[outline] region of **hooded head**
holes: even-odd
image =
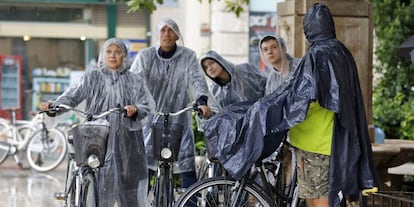
[[[111,38],[107,40],[106,40],[103,45],[100,52],[97,65],[99,69],[104,70],[116,70],[120,72],[122,72],[128,69],[130,64],[129,59],[128,51],[126,46],[124,42],[120,39],[115,38]],[[117,59],[121,61],[121,63],[119,67],[114,69],[109,67],[108,63],[116,61],[114,60],[109,60],[111,59]],[[108,49],[110,48],[115,45],[117,45],[116,49]],[[123,60],[121,60],[117,58],[121,58]],[[119,49],[121,51],[116,51]]]
[[[333,18],[327,6],[319,3],[315,3],[308,11],[305,16],[303,20],[303,27],[304,33],[307,39],[311,44],[317,41],[325,40],[333,38],[336,38],[335,28]]]
[[[289,64],[287,58],[286,49],[287,51],[286,46],[284,41],[283,38],[277,35],[267,35],[262,38],[259,43],[259,47],[260,55],[261,59],[263,62],[267,67],[267,69],[272,69],[276,68],[281,74],[287,75],[289,72]],[[279,64],[278,68],[273,64]]]
[[[159,31],[159,37],[161,34],[161,30],[166,26],[170,28],[178,37],[178,44],[182,46],[184,45],[183,37],[182,36],[180,32],[180,30],[176,22],[170,18],[164,18],[158,23],[157,28],[158,33]]]
[[[207,52],[200,58],[200,64],[207,77],[208,77],[213,81],[222,86],[223,85],[229,81],[230,81],[232,74],[234,66],[235,68],[234,64],[226,60],[216,52],[212,50],[211,50]],[[209,73],[214,73],[216,77],[211,77]],[[212,60],[214,64],[209,63],[209,60]],[[224,80],[224,79],[228,79],[229,80]]]

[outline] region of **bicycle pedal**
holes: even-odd
[[[63,201],[66,199],[66,196],[64,192],[55,192],[54,196],[56,200],[60,200]]]

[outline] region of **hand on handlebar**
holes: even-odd
[[[199,115],[203,116],[205,118],[209,117],[211,113],[211,112],[210,108],[206,105],[198,105],[197,108],[199,111],[198,110],[199,114]]]
[[[49,110],[51,105],[52,105],[52,102],[51,103],[50,101],[41,103],[40,102],[39,109],[43,111]]]
[[[46,102],[44,102],[40,104],[39,109],[43,112],[45,112],[48,116],[52,117],[56,116],[56,112],[58,111],[51,109],[53,108],[52,105],[53,103],[50,101]]]
[[[138,108],[136,106],[132,105],[127,105],[125,106],[124,107],[125,111],[126,109],[126,114],[124,114],[128,117],[131,117],[135,115],[138,111]]]

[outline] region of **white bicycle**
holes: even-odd
[[[67,151],[66,138],[62,132],[53,128],[48,129],[45,120],[46,116],[44,111],[38,113],[31,121],[20,124],[16,124],[16,111],[20,110],[16,108],[8,108],[6,109],[11,115],[11,121],[0,119],[0,164],[4,162],[8,156],[13,156],[16,164],[22,167],[22,163],[20,160],[18,155],[25,152],[29,166],[36,171],[41,172],[47,172],[52,170],[59,166],[64,159]]]

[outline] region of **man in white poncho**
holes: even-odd
[[[159,37],[159,41],[157,45],[147,48],[139,52],[131,67],[131,71],[138,74],[147,81],[148,87],[156,103],[156,111],[165,113],[174,112],[184,108],[189,105],[195,100],[197,105],[202,111],[203,116],[209,116],[209,108],[207,107],[208,87],[194,51],[183,46],[183,39],[178,26],[175,21],[169,18],[165,18],[159,22],[158,27]],[[178,160],[174,167],[174,173],[181,173],[182,179],[182,187],[185,188],[189,186],[197,180],[195,170],[195,152],[194,135],[192,129],[192,117],[190,112],[176,117],[170,117],[170,123],[179,124],[183,126],[183,133]],[[153,159],[151,140],[151,128],[152,118],[151,116],[148,123],[144,130],[145,141],[149,167],[150,169],[155,170],[156,165]],[[182,44],[176,44],[177,40]]]

